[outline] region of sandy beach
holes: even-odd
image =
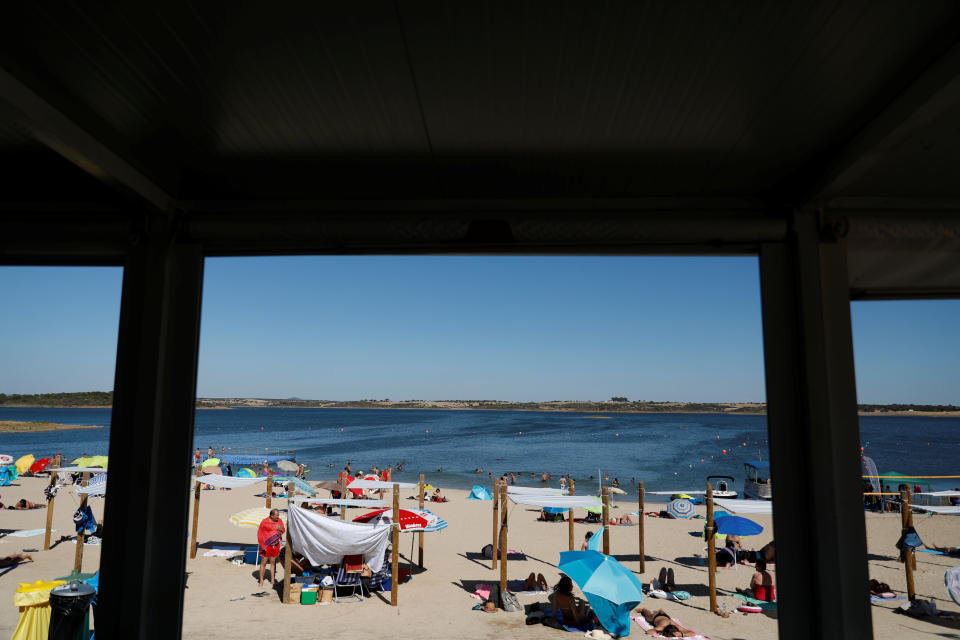
[[[399,588],[399,608],[389,606],[389,593],[355,602],[319,606],[283,605],[275,589],[259,599],[254,565],[235,566],[222,557],[203,557],[204,547],[213,542],[255,544],[257,530],[238,528],[228,521],[230,513],[265,504],[253,488],[202,492],[198,539],[201,546],[197,558],[186,562],[188,575],[183,626],[184,638],[225,639],[257,629],[275,636],[311,637],[321,629],[325,636],[347,634],[356,639],[392,637],[441,638],[573,638],[541,625],[525,626],[523,613],[484,613],[471,608],[480,602],[470,597],[474,584],[497,582],[500,574],[478,553],[492,538],[492,502],[466,500],[466,491],[444,491],[451,502],[429,506],[450,524],[441,532],[425,534],[425,568],[413,570],[413,579]],[[673,567],[678,585],[693,596],[683,603],[648,599],[643,606],[663,608],[684,625],[715,640],[772,638],[777,634],[776,614],[739,614],[724,619],[708,612],[707,567],[700,564],[705,545],[701,537],[690,534],[702,530],[703,520],[646,519],[646,573],[639,577],[646,583],[664,567]],[[556,581],[558,554],[568,546],[568,524],[539,522],[534,508],[509,504],[509,548],[524,552],[526,559],[509,562],[508,578],[523,579],[531,572],[543,574],[552,586]],[[69,540],[55,544],[50,551],[33,553],[36,562],[20,565],[0,575],[0,599],[8,605],[0,608],[0,635],[11,635],[19,615],[11,600],[18,583],[66,576],[73,567],[75,547]],[[900,534],[900,514],[867,514],[870,575],[901,593],[905,590],[904,572],[893,546]],[[899,600],[872,606],[875,638],[889,639],[957,632],[960,622],[930,622],[892,613]],[[960,615],[960,608],[950,600],[943,585],[943,572],[960,560],[921,552],[917,558],[916,586],[918,597],[933,600],[939,609]],[[957,544],[958,521],[955,517],[915,515],[915,524],[922,538],[928,543]],[[629,568],[638,570],[638,527],[617,525],[611,529],[611,552]],[[53,541],[73,533],[72,515],[80,500],[65,487],[55,501]],[[46,509],[1,512],[0,531],[44,528]],[[41,501],[45,478],[24,478],[0,490],[5,505],[21,497]],[[748,585],[753,569],[742,566],[717,572],[720,594]],[[25,538],[6,536],[0,539],[0,556],[42,546],[43,535]],[[766,528],[762,535],[744,539],[745,547],[758,548],[773,538],[771,516],[750,516]],[[95,571],[99,563],[101,547],[89,546],[84,549],[83,572]],[[400,544],[404,566],[416,535],[403,533]],[[574,524],[577,545],[598,525]],[[636,510],[636,504],[622,502],[611,512],[617,516]],[[415,505],[412,491],[401,491],[401,506]],[[723,594],[719,601],[732,611],[740,601]],[[103,499],[90,500],[95,516],[102,517]],[[546,602],[546,596],[520,596],[521,603]],[[642,630],[634,623],[631,636],[641,637]],[[109,544],[109,523],[105,523],[105,544]],[[350,509],[349,519],[364,511]],[[286,500],[278,499],[275,505],[285,507]]]

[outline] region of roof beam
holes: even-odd
[[[174,205],[174,197],[160,186],[149,176],[123,156],[116,147],[106,143],[103,137],[93,134],[94,127],[84,126],[67,110],[55,106],[55,101],[48,99],[23,82],[6,68],[0,65],[0,100],[8,105],[14,112],[14,117],[33,137],[92,176],[127,194],[131,194],[151,207],[163,211],[169,211]]]
[[[955,109],[960,92],[947,90],[960,81],[960,44],[953,35],[945,48],[939,48],[940,53],[905,78],[900,74],[899,92],[895,87],[887,92],[888,100],[878,99],[874,101],[878,106],[859,128],[853,128],[853,133],[797,172],[777,189],[787,201],[802,209],[818,208],[858,179],[873,166],[882,150],[896,143],[916,127],[931,120],[949,109]]]

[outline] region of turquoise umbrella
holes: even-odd
[[[588,541],[587,545],[587,549],[599,552],[601,551],[603,532],[605,527],[601,527],[598,531],[593,534]]]
[[[561,552],[558,568],[576,582],[586,597],[599,621],[608,632],[621,637],[628,636],[630,631],[630,613],[643,599],[641,581],[631,572],[613,557],[591,550]]]

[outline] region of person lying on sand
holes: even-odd
[[[7,507],[7,509],[16,510],[27,510],[45,508],[47,505],[34,503],[25,499],[21,499],[16,503]]]
[[[935,545],[928,545],[924,544],[923,546],[928,549],[940,552],[947,555],[960,555],[960,547],[941,546]]]
[[[550,590],[547,582],[542,574],[535,574],[531,572],[525,581],[524,588],[525,591],[540,591],[547,592]]]
[[[14,553],[0,559],[0,568],[9,567],[24,562],[33,562],[32,556],[24,553]]]
[[[660,635],[664,637],[688,637],[695,636],[696,633],[681,626],[678,622],[674,620],[663,610],[651,611],[645,608],[640,608],[639,612],[652,627],[644,633],[648,635]]]

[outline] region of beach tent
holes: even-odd
[[[11,481],[16,481],[19,477],[19,471],[15,465],[12,464],[5,467],[9,475]]]
[[[23,474],[28,471],[35,460],[34,456],[30,453],[19,458],[15,463],[15,465],[19,474]]]
[[[492,500],[493,498],[491,491],[482,485],[475,485],[470,493],[467,497],[468,500]]]
[[[251,478],[256,478],[258,474],[248,467],[244,467],[237,472],[236,477]]]
[[[392,526],[387,524],[373,524],[350,522],[324,516],[290,504],[289,511],[289,533],[293,550],[303,554],[313,566],[339,563],[345,555],[362,554],[365,563],[373,572],[379,572],[382,568]]]
[[[7,466],[2,466],[4,467],[0,467],[0,486],[11,486],[12,476]]]
[[[912,492],[914,486],[918,485],[924,488],[924,490],[930,492],[931,486],[928,480],[910,477],[894,477],[897,476],[905,476],[905,474],[895,471],[889,471],[879,475],[879,480],[885,490],[888,485],[892,491],[897,491],[900,484],[908,484]]]

